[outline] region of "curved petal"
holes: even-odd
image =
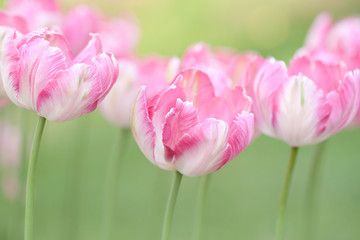
[[[347,73],[337,92],[336,91],[330,92],[327,96],[328,101],[332,108],[332,109],[328,124],[329,133],[330,135],[334,134],[353,121],[354,118],[359,109],[360,95],[360,74],[359,70]]]
[[[314,48],[323,47],[326,41],[326,39],[330,30],[332,26],[332,19],[329,13],[322,13],[317,16],[317,17],[310,28],[306,38],[306,45],[309,47]]]
[[[326,93],[338,89],[340,81],[345,74],[345,66],[338,64],[325,63],[321,61],[315,60],[305,56],[299,57],[293,59],[290,64],[289,71],[289,75],[297,75],[300,73],[310,79],[320,88]]]
[[[175,106],[178,99],[185,100],[185,95],[182,88],[172,84],[169,88],[161,92],[157,95],[151,99],[152,102],[148,104],[149,117],[152,121],[155,131],[156,135],[154,153],[154,157],[156,164],[160,167],[164,169],[173,170],[173,166],[166,160],[165,155],[165,149],[162,138],[163,134],[163,129],[167,114],[169,113],[171,109]],[[155,102],[155,106],[150,106]]]
[[[146,87],[142,87],[139,91],[138,95],[134,104],[131,116],[131,128],[135,139],[141,150],[146,157],[151,162],[156,165],[157,165],[154,159],[153,153],[155,146],[155,131],[151,121],[149,117],[146,96],[146,90],[145,92]]]
[[[175,158],[173,163],[176,169],[184,175],[194,177],[213,172],[221,168],[231,157],[231,147],[228,143],[228,135],[229,129],[228,124],[220,120],[212,119],[207,119],[205,122],[192,128],[189,132],[183,136],[175,147]]]
[[[16,97],[19,89],[19,67],[18,63],[19,59],[19,52],[16,46],[16,42],[18,41],[18,36],[20,33],[14,31],[6,35],[3,41],[1,41],[1,50],[2,54],[0,55],[1,59],[1,84],[0,82],[1,88],[1,97],[8,96],[13,102],[17,101]]]
[[[270,135],[274,135],[273,129],[277,124],[277,117],[279,100],[278,97],[278,93],[282,88],[285,83],[289,81],[288,77],[287,70],[285,63],[281,61],[276,61],[272,58],[264,61],[260,67],[252,82],[251,86],[252,86],[249,90],[249,96],[253,99],[254,103],[254,109],[256,124],[259,129],[264,133]]]
[[[172,161],[174,153],[174,149],[179,140],[188,130],[192,128],[196,125],[200,123],[198,113],[191,102],[184,102],[180,99],[177,99],[176,106],[170,110],[170,111],[166,116],[166,120],[164,124],[163,131],[163,141],[165,148],[165,157],[168,161]]]
[[[98,32],[99,26],[101,19],[100,14],[91,8],[85,5],[80,5],[72,10],[65,18],[62,24],[62,31],[67,40],[69,41],[71,48],[73,54],[76,55],[84,48],[91,38],[89,33],[94,33]]]
[[[283,90],[279,95],[279,109],[277,119],[277,124],[275,128],[276,136],[292,146],[300,146],[318,143],[318,142],[323,140],[323,134],[326,129],[326,125],[331,112],[331,107],[327,102],[326,96],[323,91],[316,86],[311,80],[303,76],[299,75],[291,78],[289,82],[285,84]]]
[[[90,34],[91,38],[87,45],[74,59],[72,63],[72,64],[81,63],[91,64],[92,60],[93,57],[98,55],[102,53],[103,51],[102,43],[100,38],[99,34]]]
[[[230,160],[234,158],[240,153],[249,145],[252,140],[254,136],[254,115],[251,113],[244,111],[243,113],[237,114],[235,120],[234,119],[232,126],[231,124],[230,131],[229,144],[231,147],[232,153],[230,159]]]

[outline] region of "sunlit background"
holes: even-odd
[[[297,49],[303,44],[306,33],[316,15],[323,11],[329,11],[336,19],[360,12],[360,2],[356,0],[333,1],[291,0],[254,0],[250,1],[232,0],[98,0],[82,1],[67,0],[60,3],[65,10],[81,3],[91,4],[110,16],[132,14],[137,17],[142,31],[138,54],[158,53],[169,56],[182,54],[187,47],[194,42],[203,41],[215,46],[227,46],[241,51],[253,50],[265,56],[271,56],[288,61]],[[47,122],[38,164],[35,215],[35,240],[99,240],[103,225],[103,196],[107,163],[113,151],[113,140],[120,129],[110,124],[97,111],[70,122],[60,123]],[[206,206],[204,240],[274,240],[276,213],[290,149],[286,144],[261,135],[243,153],[212,176]],[[315,215],[317,216],[317,230],[313,238],[317,240],[360,240],[360,129],[342,131],[328,141],[323,165]],[[127,240],[160,240],[162,220],[173,172],[162,171],[146,160],[129,133],[126,151],[122,155],[118,180],[118,199],[116,239]],[[303,147],[300,151],[290,194],[286,226],[286,239],[303,240],[306,187],[314,147]],[[172,240],[190,240],[192,236],[194,209],[199,179],[184,177],[175,212],[172,234]],[[18,203],[9,201],[0,193],[0,240],[21,240],[23,235],[22,211],[17,210]],[[8,106],[1,114],[16,120],[21,113],[16,107]],[[31,128],[35,127],[36,117],[29,113],[27,125]]]

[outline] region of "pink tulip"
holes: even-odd
[[[346,63],[350,71],[360,67],[360,16],[353,16],[345,18],[334,24],[330,15],[326,13],[322,13],[317,17],[308,33],[305,45],[298,53],[298,55],[311,55],[311,56],[326,62],[338,62],[342,61]]]
[[[62,25],[62,28],[64,35],[69,41],[73,53],[76,54],[82,49],[90,39],[89,34],[92,33],[99,33],[105,50],[113,53],[116,58],[127,56],[132,52],[137,44],[139,36],[139,30],[136,21],[131,18],[123,18],[107,19],[91,8],[85,5],[79,6],[74,9],[66,16]]]
[[[356,112],[359,99],[359,91],[360,75],[358,70],[346,73],[346,68],[341,64],[326,63],[306,57],[299,57],[292,60],[288,69],[284,62],[271,59],[266,60],[259,68],[253,80],[253,84],[250,93],[254,101],[254,108],[255,116],[258,128],[264,133],[268,135],[282,140],[294,147],[318,143],[328,138],[343,128],[352,121]]]
[[[167,86],[179,71],[179,60],[175,58],[168,59],[156,57],[150,57],[140,60],[131,58],[119,60],[119,76],[117,81],[112,89],[100,105],[100,109],[104,116],[111,122],[122,127],[130,127],[130,113],[138,92],[141,86],[147,86],[147,92],[148,98],[152,98],[159,91]]]
[[[18,106],[37,112],[39,115],[52,121],[67,121],[78,117],[85,113],[91,113],[97,106],[98,102],[104,98],[114,84],[118,74],[118,67],[115,59],[111,54],[103,52],[100,39],[98,35],[94,35],[89,43],[83,51],[73,59],[66,41],[61,35],[47,28],[32,32],[23,36],[19,33],[15,32],[6,36],[2,46],[1,67],[2,71],[4,88],[9,98]]]
[[[185,53],[183,58],[181,67],[185,70],[188,69],[198,69],[207,73],[215,87],[215,94],[222,94],[226,88],[237,85],[243,87],[247,87],[248,84],[247,79],[250,77],[247,75],[251,74],[252,65],[263,58],[252,52],[241,53],[243,54],[238,53],[234,50],[226,48],[215,48],[213,51],[206,43],[197,43],[190,47]]]
[[[209,75],[199,70],[187,70],[180,73],[169,86],[150,99],[147,96],[147,87],[142,87],[137,97],[131,118],[133,134],[144,155],[154,164],[165,170],[175,170],[187,176],[197,176],[210,173],[218,170],[247,147],[253,136],[254,130],[253,115],[250,111],[251,107],[251,100],[240,87],[224,89],[223,94],[218,96],[215,93],[215,86],[211,81]]]
[[[11,0],[8,5],[7,10],[10,13],[15,15],[20,16],[26,20],[30,31],[35,30],[42,27],[53,27],[55,28],[60,25],[62,20],[62,16],[59,10],[57,2],[53,0]],[[20,29],[16,29],[20,31]]]

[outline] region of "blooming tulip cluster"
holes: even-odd
[[[334,24],[328,14],[321,14],[315,21],[309,32],[304,46],[298,50],[288,65],[271,57],[266,59],[254,52],[239,53],[227,48],[212,48],[204,43],[197,43],[188,48],[181,59],[176,57],[169,58],[152,55],[145,57],[137,56],[134,51],[138,42],[139,32],[136,20],[131,17],[109,19],[87,5],[79,6],[66,13],[61,12],[55,1],[35,0],[12,0],[6,10],[0,11],[0,102],[12,102],[18,106],[37,113],[43,119],[59,122],[72,120],[84,114],[93,112],[98,106],[106,119],[122,128],[131,128],[135,139],[141,150],[149,161],[160,168],[193,177],[209,174],[218,170],[248,147],[256,133],[262,133],[281,140],[295,148],[322,142],[350,125],[357,125],[360,121],[360,17],[350,17]],[[0,130],[0,149],[4,143],[2,137],[12,139]],[[32,155],[36,161],[37,154],[36,150]],[[35,139],[41,139],[41,130]]]

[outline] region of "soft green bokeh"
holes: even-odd
[[[139,50],[140,54],[155,53],[180,56],[189,45],[198,41],[204,41],[213,45],[223,45],[240,50],[252,49],[266,56],[273,56],[287,61],[302,44],[307,30],[315,16],[323,10],[329,10],[336,18],[359,12],[360,4],[355,0],[338,1],[282,0],[271,1],[207,0],[93,0],[90,2],[110,15],[131,11],[138,18],[143,31]],[[35,215],[35,240],[101,240],[102,218],[102,206],[106,165],[111,154],[112,142],[119,129],[108,123],[97,111],[70,122],[62,123],[47,122],[38,164]],[[290,149],[286,144],[261,135],[239,156],[216,173],[211,180],[206,211],[205,234],[204,240],[274,240],[276,213]],[[322,172],[318,203],[318,230],[315,239],[324,240],[360,240],[360,173],[359,149],[360,129],[340,132],[328,142]],[[173,172],[163,171],[154,166],[142,155],[133,139],[129,138],[129,146],[122,159],[118,187],[117,239],[126,240],[160,240],[162,219]],[[303,240],[304,201],[306,193],[306,185],[314,147],[303,147],[300,152],[290,192],[286,228],[287,239]],[[195,196],[199,179],[185,177],[182,184],[176,209],[171,240],[191,240]],[[14,217],[14,207],[0,194],[0,240],[20,240],[22,235],[22,223],[13,226],[18,236],[10,239],[6,237],[8,231],[10,219]],[[76,1],[67,1],[61,4],[66,10],[75,5]],[[36,117],[32,114],[28,124],[35,127]]]

